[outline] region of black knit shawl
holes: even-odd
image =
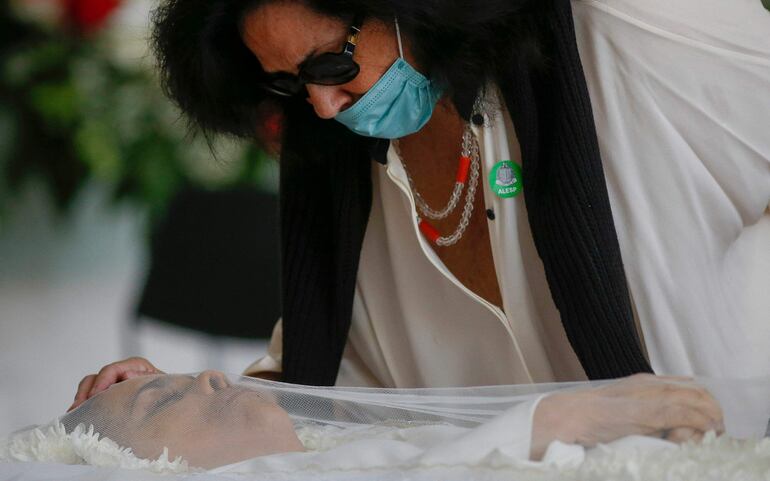
[[[548,68],[534,68],[525,61],[513,62],[508,71],[501,74],[500,88],[515,126],[522,153],[524,193],[533,239],[544,266],[551,293],[569,340],[590,379],[618,377],[651,370],[644,356],[636,333],[620,251],[609,202],[588,93],[576,45],[570,0],[552,0],[539,22],[546,30],[542,47],[548,59]],[[362,148],[340,146],[339,155],[320,163],[282,162],[281,190],[283,263],[283,379],[288,382],[316,385],[331,385],[335,382],[351,321],[352,306],[361,247],[371,206],[371,153]]]

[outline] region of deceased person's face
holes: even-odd
[[[166,446],[171,459],[181,455],[193,466],[207,468],[219,466],[262,455],[303,450],[302,446],[295,434],[289,415],[265,394],[237,385],[230,384],[221,372],[207,371],[195,377],[182,375],[157,375],[137,377],[117,384],[91,400],[63,419],[65,427],[80,423],[93,424],[96,430],[122,446],[132,448],[136,455],[143,458],[156,458]]]

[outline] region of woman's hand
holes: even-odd
[[[109,364],[105,366],[96,374],[91,374],[85,377],[80,381],[74,401],[68,410],[68,412],[74,409],[84,402],[98,393],[105,390],[113,384],[142,375],[155,374],[164,374],[146,359],[139,357],[132,357],[127,359]]]
[[[709,429],[720,433],[724,431],[722,411],[718,403],[707,390],[693,383],[692,379],[677,377],[660,377],[647,374],[639,374],[596,388],[553,394],[541,400],[534,415],[531,459],[540,459],[551,441],[556,440],[590,447],[629,435],[643,435],[660,437],[675,442],[682,442],[688,439],[700,439]]]

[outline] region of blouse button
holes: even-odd
[[[486,214],[489,220],[495,220],[495,214],[493,210],[494,209],[487,209],[486,212]]]

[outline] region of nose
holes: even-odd
[[[312,104],[317,116],[323,119],[329,119],[333,118],[340,112],[352,104],[353,97],[338,86],[326,86],[322,85],[308,84],[306,87],[309,95],[308,102]]]
[[[213,370],[208,370],[200,373],[195,379],[195,389],[199,392],[210,394],[230,386],[224,373]]]

